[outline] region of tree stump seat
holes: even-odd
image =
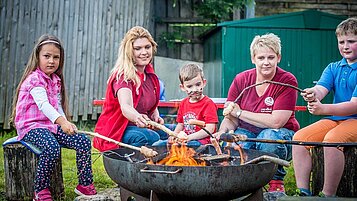
[[[41,152],[38,148],[28,143],[22,141],[18,141],[15,137],[9,139],[3,143],[4,157],[5,190],[5,195],[7,200],[32,200],[34,193],[34,181],[36,172],[36,168],[38,163],[38,156]],[[64,189],[62,171],[62,167],[61,160],[59,160],[55,167],[54,171],[51,177],[51,185],[50,189],[53,199],[57,200],[64,197]]]
[[[345,165],[344,172],[341,179],[337,192],[337,197],[357,197],[357,159],[356,161],[357,155],[357,147],[344,147],[345,161]],[[324,180],[324,158],[323,147],[316,147],[312,149],[312,158],[313,162],[312,169],[312,191],[313,195],[318,195],[319,192],[322,191]]]

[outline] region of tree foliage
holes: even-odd
[[[213,23],[218,23],[223,21],[232,20],[232,17],[234,9],[240,9],[252,2],[252,0],[201,0],[201,2],[197,4],[196,4],[195,8],[197,11],[199,16],[201,16],[206,19],[210,19]]]

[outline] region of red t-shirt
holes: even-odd
[[[207,124],[214,124],[218,123],[217,107],[216,105],[209,97],[205,96],[203,99],[197,102],[193,103],[189,102],[189,98],[188,97],[182,100],[179,106],[177,117],[176,121],[179,123],[183,123],[184,125],[184,132],[189,135],[198,131],[202,129],[198,126],[193,125],[189,125],[188,122],[190,119],[194,119],[198,120],[203,121]],[[205,137],[207,138],[197,140],[203,144],[209,144],[210,142],[210,137]]]
[[[142,88],[143,92],[140,99],[139,98],[138,105],[134,108],[141,114],[145,114],[149,116],[150,115],[148,111],[151,111],[156,105],[157,100],[158,102],[154,84],[150,76],[154,76],[150,74],[146,74],[146,79],[142,81]],[[122,88],[127,88],[131,90],[131,91],[135,90],[133,85],[129,83],[125,82],[113,82],[113,88],[116,95],[117,91]],[[130,122],[128,123],[131,125],[135,125],[134,123]]]
[[[296,132],[300,128],[298,121],[296,120],[294,111],[297,99],[298,92],[294,88],[274,84],[270,84],[263,95],[259,97],[254,86],[243,93],[238,103],[242,110],[250,111],[256,113],[266,113],[271,114],[273,110],[289,110],[293,111],[293,112],[286,124],[283,127]],[[230,87],[228,94],[227,101],[233,101],[236,99],[243,89],[247,87],[256,83],[256,69],[255,68],[243,72],[238,74],[233,81]],[[297,87],[297,81],[294,75],[278,67],[276,73],[272,81],[289,84]],[[239,122],[240,127],[248,130],[256,134],[263,130],[263,128],[259,128],[241,120]]]

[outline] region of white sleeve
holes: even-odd
[[[46,117],[48,117],[52,123],[55,123],[56,119],[62,115],[49,103],[46,91],[45,90],[43,87],[34,87],[30,92],[34,100],[40,111],[42,111]]]
[[[62,107],[61,102],[61,94],[58,94],[57,98],[58,96],[58,111],[62,117],[63,116],[66,120],[66,116]]]

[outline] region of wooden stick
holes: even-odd
[[[216,151],[216,152],[218,155],[222,155],[222,151],[221,150],[218,142],[216,138],[215,138],[211,132],[210,132],[205,128],[206,124],[204,121],[199,120],[195,119],[192,119],[188,121],[188,124],[193,125],[194,125],[198,126],[210,136],[210,140]]]
[[[105,140],[116,144],[120,146],[128,148],[134,150],[139,151],[143,154],[148,157],[152,157],[158,154],[157,152],[151,149],[144,146],[140,147],[140,148],[135,146],[123,143],[107,137],[99,134],[99,133],[92,132],[88,131],[79,130],[76,132],[81,133],[82,133],[93,136],[98,137]]]
[[[163,125],[160,124],[153,121],[147,121],[148,124],[157,128],[165,132],[169,135],[177,138],[177,134],[168,128]]]
[[[352,146],[357,147],[357,143],[356,142],[342,143],[336,143],[316,142],[303,141],[285,140],[279,140],[281,139],[275,140],[271,139],[253,138],[248,138],[247,135],[239,134],[224,133],[220,135],[220,140],[227,142],[237,142],[241,141],[254,142],[268,143],[279,144],[288,144],[306,146],[314,146],[333,147],[343,147]]]
[[[288,84],[274,81],[268,80],[264,80],[264,81],[251,85],[243,89],[236,99],[234,101],[235,104],[243,94],[244,92],[250,88],[260,85],[267,83],[268,83],[284,86],[292,88],[300,92],[305,92],[305,91],[295,86]]]

